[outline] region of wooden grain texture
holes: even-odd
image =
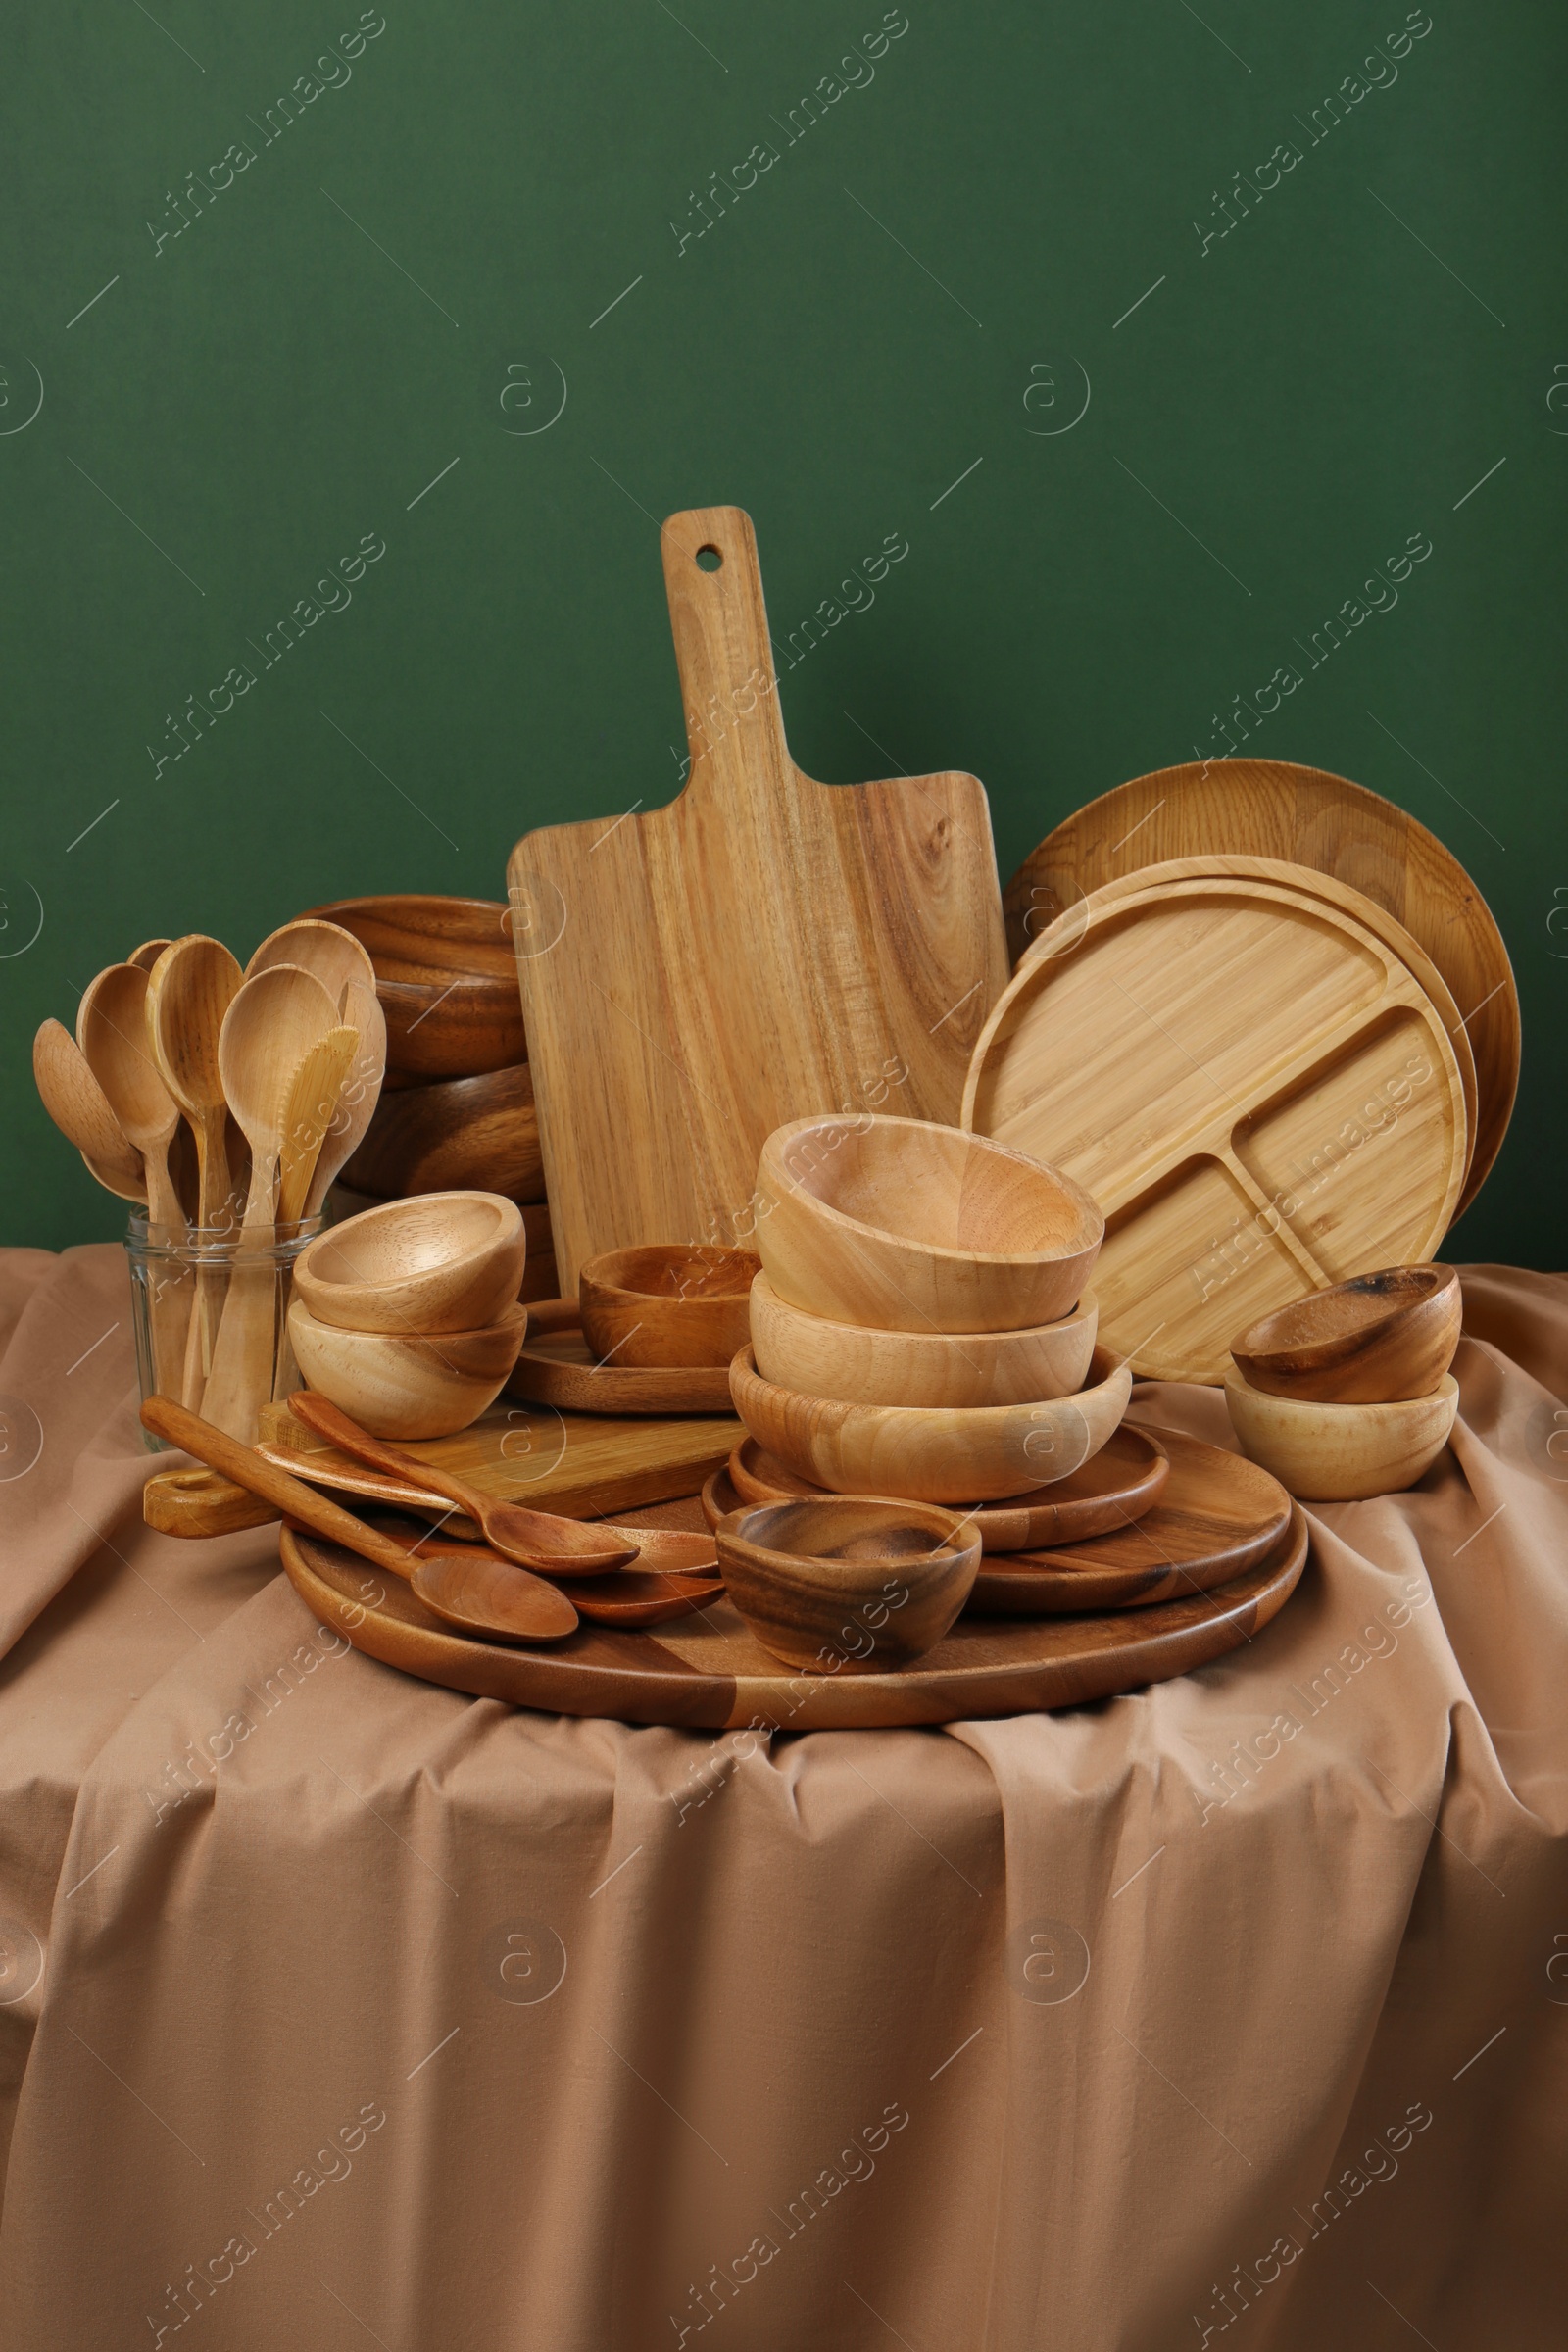
[[[143,1487],[142,1513],[144,1523],[159,1533],[191,1540],[228,1534],[276,1521],[279,1514],[272,1504],[205,1465],[194,1468],[158,1472],[148,1479]]]
[[[654,1366],[628,1368],[619,1361],[599,1362],[583,1338],[575,1302],[555,1300],[530,1308],[531,1327],[505,1385],[508,1395],[527,1403],[570,1412],[663,1416],[684,1412],[710,1414],[724,1411],[731,1403],[729,1368]],[[566,1308],[569,1319],[551,1315],[551,1309]]]
[[[731,1602],[767,1652],[801,1672],[861,1675],[913,1659],[934,1647],[956,1621],[973,1587],[980,1557],[979,1537],[958,1515],[917,1504],[834,1496],[743,1507],[719,1520],[714,1532],[719,1567]]]
[[[520,1208],[504,1196],[460,1189],[382,1204],[333,1227],[309,1244],[295,1264],[294,1281],[298,1297],[318,1321],[356,1331],[468,1333],[495,1321],[515,1301],[525,1263],[526,1232]]]
[[[1056,916],[1106,882],[1164,859],[1210,853],[1251,855],[1311,865],[1363,893],[1402,924],[1433,959],[1455,1000],[1475,1055],[1478,1097],[1475,1140],[1456,1215],[1473,1200],[1502,1146],[1517,1089],[1522,1040],[1517,991],[1502,936],[1479,890],[1449,850],[1415,819],[1369,789],[1326,771],[1287,762],[1232,759],[1213,763],[1177,765],[1122,784],[1067,818],[1031,853],[1007,885],[1005,900],[1011,948],[1016,956]]]
[[[98,1182],[122,1199],[146,1202],[147,1187],[142,1154],[129,1143],[77,1043],[57,1019],[47,1018],[34,1037],[32,1058],[35,1081],[43,1105],[60,1132],[80,1152]]]
[[[1075,1309],[1061,1319],[1029,1329],[966,1334],[877,1330],[806,1312],[780,1298],[764,1273],[757,1276],[751,1290],[750,1334],[759,1373],[774,1385],[808,1395],[863,1404],[961,1408],[1016,1403],[1067,1396],[1082,1387],[1096,1344],[1099,1306],[1092,1292],[1083,1293]]]
[[[436,894],[407,893],[366,896],[331,903],[308,910],[309,915],[338,924],[362,943],[376,968],[399,973],[465,975],[511,980],[514,969],[508,906],[499,901]]]
[[[578,1296],[583,1335],[594,1356],[626,1367],[725,1368],[750,1336],[749,1294],[761,1262],[754,1252],[704,1246],[693,1248],[652,1244],[601,1254],[580,1267]]]
[[[398,1088],[382,1096],[361,1144],[343,1169],[345,1184],[379,1198],[395,1198],[429,1191],[467,1188],[500,1193],[521,1203],[544,1201],[545,1186],[530,1065],[524,1062],[477,1076]]]
[[[1338,906],[1270,882],[1227,877],[1163,882],[1068,910],[1021,965],[977,1046],[965,1094],[964,1121],[1066,1168],[1100,1200],[1108,1227],[1095,1275],[1102,1342],[1125,1355],[1138,1377],[1219,1381],[1232,1334],[1269,1309],[1368,1268],[1429,1257],[1446,1230],[1463,1181],[1466,1116],[1458,1065],[1438,1013],[1394,951]]]
[[[1247,1384],[1267,1394],[1321,1402],[1379,1403],[1431,1396],[1449,1367],[1460,1336],[1463,1301],[1456,1268],[1427,1264],[1378,1270],[1286,1307],[1249,1327],[1232,1342],[1232,1357]]]
[[[493,1406],[475,1424],[448,1439],[407,1442],[406,1450],[417,1458],[448,1465],[491,1495],[574,1517],[602,1515],[700,1493],[705,1479],[724,1462],[745,1432],[734,1416],[659,1419],[613,1419],[503,1403]],[[317,1484],[402,1507],[409,1505],[409,1489],[353,1461],[307,1431],[284,1404],[268,1404],[263,1411],[258,1450]],[[447,1508],[445,1496],[427,1489],[416,1493],[416,1503],[438,1518]]]
[[[305,1382],[382,1440],[430,1439],[456,1434],[470,1425],[499,1396],[524,1339],[528,1309],[514,1303],[488,1326],[462,1332],[355,1331],[318,1321],[300,1298],[287,1310],[287,1330],[294,1356]]]
[[[1446,1373],[1434,1394],[1407,1400],[1379,1403],[1327,1403],[1271,1396],[1252,1389],[1234,1370],[1225,1380],[1226,1402],[1237,1437],[1250,1458],[1269,1470],[1290,1493],[1303,1499],[1330,1501],[1358,1500],[1407,1490],[1431,1467],[1447,1443],[1457,1415],[1459,1393],[1455,1377]]]
[[[679,513],[662,526],[664,569],[693,766],[685,790],[665,808],[532,832],[519,842],[508,866],[514,940],[564,1291],[574,1291],[580,1262],[606,1250],[651,1241],[751,1243],[757,1160],[764,1137],[783,1121],[812,1112],[891,1108],[941,1121],[955,1118],[969,1049],[1007,970],[987,800],[976,778],[956,772],[851,787],[821,787],[795,767],[784,740],[752,523],[738,508]],[[707,547],[723,558],[716,570],[696,562]]]
[[[760,1725],[788,1731],[943,1724],[1089,1703],[1196,1670],[1254,1638],[1282,1608],[1300,1577],[1309,1550],[1306,1521],[1298,1511],[1277,1554],[1228,1587],[1145,1608],[1099,1615],[1003,1621],[964,1615],[935,1648],[905,1668],[872,1675],[791,1674],[770,1658],[727,1601],[651,1635],[588,1626],[548,1651],[519,1651],[458,1634],[426,1609],[400,1577],[378,1575],[336,1546],[285,1529],[281,1545],[283,1568],[320,1623],[339,1627],[353,1645],[384,1663],[438,1685],[548,1712],[712,1730]]]
[[[449,1079],[487,1073],[527,1060],[528,1051],[513,964],[507,908],[499,903],[415,893],[333,902],[307,911],[336,924],[359,940],[370,956],[387,1027],[387,1069],[415,1079]]]

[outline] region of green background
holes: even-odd
[[[359,14],[280,0],[263,11],[119,0],[14,20],[8,63],[0,491],[6,537],[0,1237],[58,1246],[123,1228],[35,1102],[27,1060],[33,1028],[146,936],[212,930],[239,953],[312,901],[412,887],[503,896],[506,854],[527,827],[670,798],[685,749],[655,524],[675,508],[734,501],[755,515],[778,642],[892,532],[910,552],[783,684],[793,752],[824,780],[968,766],[989,785],[1003,878],[1060,817],[1118,781],[1212,747],[1211,714],[1257,686],[1414,531],[1435,553],[1247,747],[1350,774],[1415,812],[1458,854],[1498,915],[1522,996],[1527,1059],[1509,1143],[1448,1254],[1557,1263],[1564,1115],[1554,1051],[1568,965],[1568,858],[1561,779],[1568,332],[1562,275],[1566,19],[1546,4],[1450,12],[1315,146],[1309,115],[1407,15],[1403,7],[1121,0],[968,9],[908,0],[906,32],[792,145],[784,119],[884,13],[877,0],[757,10],[710,1],[385,7],[385,30],[269,145],[263,116]],[[271,670],[246,650],[369,532],[388,552]],[[176,763],[166,718],[249,658],[258,683]],[[1292,138],[1303,160],[1225,239],[1215,196]],[[701,239],[691,197],[762,140],[780,159]],[[256,158],[179,237],[170,195],[240,140]]]

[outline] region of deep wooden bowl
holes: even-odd
[[[544,1201],[545,1187],[530,1066],[524,1062],[476,1076],[402,1087],[382,1095],[364,1139],[343,1170],[343,1181],[354,1189],[386,1199],[458,1188],[496,1192],[524,1204]]]
[[[1392,1268],[1356,1277],[1281,1308],[1252,1324],[1231,1344],[1236,1366],[1253,1390],[1302,1401],[1383,1403],[1435,1395],[1451,1362],[1460,1334],[1463,1304],[1457,1270],[1447,1265],[1426,1263]]]
[[[765,1274],[759,1272],[751,1292],[751,1341],[759,1372],[766,1380],[797,1393],[867,1405],[968,1408],[1037,1401],[1071,1395],[1083,1385],[1095,1345],[1099,1311],[1092,1292],[1086,1292],[1068,1317],[1029,1330],[965,1334],[877,1330],[810,1314],[780,1298]]]
[[[594,1355],[624,1367],[723,1368],[748,1340],[750,1287],[760,1266],[753,1252],[716,1247],[655,1244],[623,1249],[589,1259],[579,1271],[578,1295],[583,1335]]]
[[[824,1317],[886,1330],[965,1334],[1034,1328],[1069,1315],[1086,1287],[1103,1236],[1103,1217],[1087,1191],[1043,1163],[985,1138],[928,1122],[864,1114],[859,1117],[800,1119],[775,1130],[762,1147],[758,1179],[758,1247],[772,1287],[788,1303]]]
[[[501,903],[418,893],[344,900],[309,909],[308,913],[336,923],[363,942],[375,967],[378,996],[387,1021],[387,1068],[394,1074],[433,1080],[482,1074],[527,1060],[527,1050],[507,906]]]
[[[855,1674],[880,1671],[921,1655],[943,1638],[959,1615],[974,1583],[981,1555],[978,1532],[952,1513],[916,1503],[838,1496],[753,1506],[726,1514],[714,1530],[719,1566],[730,1598],[763,1647],[786,1663],[808,1672]]]
[[[942,1504],[982,1503],[1031,1492],[1071,1474],[1103,1446],[1123,1417],[1131,1392],[1131,1374],[1098,1351],[1090,1364],[1094,1385],[1069,1397],[996,1407],[957,1408],[876,1407],[824,1399],[783,1389],[760,1378],[749,1347],[736,1355],[729,1374],[735,1409],[763,1449],[796,1474],[840,1494],[898,1494]]]
[[[1452,1374],[1445,1374],[1436,1394],[1405,1400],[1362,1403],[1328,1402],[1276,1396],[1251,1388],[1238,1372],[1225,1376],[1226,1401],[1235,1433],[1249,1457],[1273,1474],[1288,1491],[1301,1500],[1357,1500],[1402,1491],[1414,1485],[1444,1449],[1457,1415],[1458,1386]]]
[[[307,1385],[324,1395],[375,1437],[399,1440],[444,1437],[468,1427],[495,1400],[513,1366],[526,1331],[527,1308],[512,1305],[490,1326],[473,1331],[436,1334],[351,1331],[318,1321],[298,1297],[289,1307],[288,1328],[296,1361]]]
[[[503,1196],[485,1192],[452,1191],[384,1203],[332,1227],[306,1247],[294,1268],[294,1289],[315,1320],[346,1331],[423,1334],[469,1333],[492,1324],[516,1300],[526,1258],[526,1232],[521,1209]]]

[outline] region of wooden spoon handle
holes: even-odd
[[[399,1480],[444,1495],[476,1519],[482,1515],[485,1499],[464,1481],[371,1435],[326,1397],[313,1391],[296,1391],[288,1397],[289,1410],[306,1426],[347,1454]]]
[[[142,1424],[271,1504],[287,1519],[409,1580],[411,1570],[405,1551],[335,1503],[220,1429],[164,1396],[152,1396],[141,1405]]]

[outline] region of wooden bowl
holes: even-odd
[[[343,1170],[343,1182],[360,1191],[386,1199],[462,1187],[502,1194],[523,1204],[544,1201],[545,1188],[530,1066],[524,1062],[476,1076],[401,1087],[381,1096],[365,1136]]]
[[[869,1115],[797,1120],[775,1130],[763,1146],[759,1168],[757,1240],[763,1267],[781,1299],[821,1317],[887,1330],[966,1334],[1034,1328],[1068,1315],[1085,1290],[1103,1236],[1103,1218],[1091,1197],[1070,1178],[989,1139],[924,1121]]]
[[[704,1246],[647,1245],[602,1253],[580,1268],[578,1291],[583,1335],[593,1355],[624,1367],[724,1367],[748,1341],[750,1288],[760,1262],[751,1251]]]
[[[306,1247],[294,1268],[294,1288],[313,1319],[348,1331],[430,1335],[467,1334],[494,1323],[516,1299],[525,1264],[526,1233],[521,1209],[512,1201],[492,1193],[453,1191],[388,1202],[336,1224]]]
[[[358,938],[370,954],[388,1032],[387,1066],[391,1073],[436,1080],[486,1073],[526,1060],[527,1053],[508,910],[502,903],[420,894],[399,894],[340,901],[309,909],[309,914],[335,922]]]
[[[930,1650],[956,1622],[975,1581],[981,1551],[978,1534],[954,1514],[915,1503],[835,1496],[824,1500],[795,1500],[738,1509],[721,1518],[714,1532],[719,1567],[730,1598],[762,1646],[784,1662],[807,1672],[851,1674],[883,1671]]]
[[[1071,1474],[1103,1446],[1123,1417],[1131,1392],[1131,1374],[1097,1350],[1090,1367],[1097,1383],[1071,1397],[994,1407],[959,1408],[875,1407],[802,1395],[760,1379],[750,1348],[738,1352],[729,1371],[734,1407],[761,1447],[794,1473],[837,1494],[899,1495],[944,1504],[981,1503],[1023,1494]]]
[[[513,1366],[526,1331],[527,1308],[510,1305],[494,1323],[477,1330],[433,1334],[351,1331],[316,1320],[302,1298],[294,1298],[288,1313],[289,1338],[306,1384],[329,1398],[374,1436],[397,1440],[440,1438],[467,1428],[497,1397]]]
[[[867,1405],[970,1408],[1038,1401],[1072,1395],[1082,1387],[1094,1349],[1099,1311],[1092,1292],[1086,1292],[1070,1315],[1031,1330],[967,1334],[875,1330],[808,1313],[780,1298],[765,1274],[759,1272],[751,1290],[751,1343],[760,1375],[775,1385],[805,1395]]]
[[[1324,1402],[1380,1403],[1424,1397],[1436,1393],[1450,1364],[1460,1334],[1463,1300],[1455,1268],[1427,1262],[1362,1275],[1283,1307],[1252,1324],[1232,1343],[1232,1357],[1250,1388],[1278,1396]]]
[[[1238,1372],[1225,1376],[1226,1398],[1232,1424],[1245,1452],[1301,1500],[1359,1500],[1411,1488],[1434,1462],[1447,1441],[1457,1413],[1458,1386],[1452,1374],[1445,1374],[1435,1395],[1405,1400],[1368,1403],[1336,1403],[1276,1396],[1251,1388]]]

